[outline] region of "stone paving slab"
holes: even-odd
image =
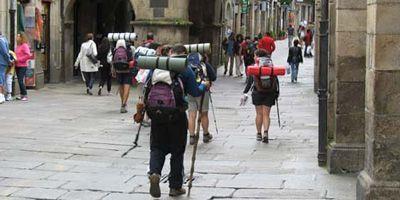
[[[128,114],[119,114],[119,96],[85,96],[83,83],[75,81],[67,84],[47,85],[43,90],[29,90],[30,99],[28,103],[16,101],[0,105],[0,109],[8,115],[0,115],[0,193],[0,199],[117,199],[151,199],[148,193],[149,187],[147,175],[149,156],[149,128],[143,128],[139,140],[139,147],[123,158],[119,156],[132,145],[138,127],[132,121],[136,99],[136,89],[132,89],[133,98],[128,101]],[[326,169],[318,167],[317,155],[318,147],[318,97],[313,91],[313,60],[306,58],[304,63],[300,66],[299,83],[291,84],[288,76],[281,77],[280,115],[282,127],[278,127],[276,107],[272,108],[270,135],[271,141],[268,145],[255,141],[254,112],[250,99],[246,106],[238,106],[244,85],[244,79],[219,76],[212,93],[219,134],[215,131],[214,118],[210,112],[210,130],[214,137],[213,142],[208,144],[199,143],[191,199],[292,199],[326,199],[351,200],[355,199],[356,175],[337,176],[328,174]],[[285,41],[278,41],[277,50],[273,55],[275,65],[285,65],[288,48]],[[185,156],[185,175],[188,176],[191,163],[192,146],[188,146]],[[161,199],[173,199],[168,197],[168,184],[164,178],[161,186],[163,194]],[[169,173],[169,155],[163,170],[163,177]],[[185,196],[177,199],[190,199]]]

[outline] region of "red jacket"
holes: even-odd
[[[274,52],[276,47],[275,44],[274,40],[270,37],[268,36],[263,37],[260,41],[259,39],[258,48],[258,49],[262,49],[266,50],[269,54],[272,54]]]

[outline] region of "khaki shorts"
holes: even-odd
[[[199,97],[193,97],[189,95],[188,96],[188,111],[191,112],[195,112],[200,110],[201,96]],[[210,96],[209,92],[206,92],[205,94],[203,103],[202,112],[207,112],[209,110],[209,106]]]

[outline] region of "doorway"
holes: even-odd
[[[134,21],[136,17],[133,7],[130,0],[116,0],[112,1],[104,0],[76,0],[73,8],[74,26],[73,36],[74,46],[74,58],[76,58],[79,53],[80,47],[85,40],[85,35],[88,33],[94,33],[95,37],[95,41],[98,45],[102,38],[113,32],[132,32],[134,31],[131,25],[131,21]],[[78,70],[73,69],[73,75],[76,76],[80,74]]]

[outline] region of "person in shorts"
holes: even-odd
[[[261,141],[265,143],[269,143],[268,137],[268,133],[270,125],[270,115],[271,107],[275,105],[275,102],[279,94],[279,84],[278,80],[276,76],[268,76],[263,80],[268,80],[270,84],[270,87],[264,89],[264,83],[260,83],[263,77],[250,76],[243,93],[242,103],[244,100],[243,99],[247,99],[247,94],[251,89],[252,93],[252,102],[255,107],[256,111],[256,117],[257,141]],[[269,53],[264,49],[260,49],[255,52],[255,60],[259,60],[259,66],[268,66],[273,67],[272,62],[269,57]],[[264,131],[261,130],[264,129]]]

